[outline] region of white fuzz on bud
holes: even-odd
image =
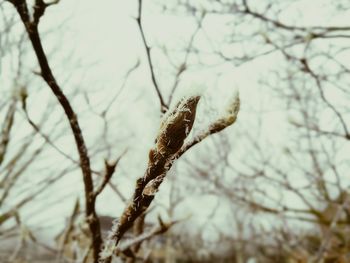
[[[228,125],[230,125],[234,123],[236,121],[237,117],[240,107],[240,103],[239,94],[237,90],[233,95],[228,104],[226,107],[226,112],[225,119]]]

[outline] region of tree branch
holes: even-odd
[[[42,1],[38,0],[35,2],[34,13],[34,20],[31,22],[26,1],[16,0],[11,0],[11,2],[17,10],[25,27],[39,63],[42,77],[50,88],[63,109],[68,120],[73,134],[80,159],[80,166],[82,171],[85,190],[86,211],[86,215],[92,238],[93,246],[94,262],[98,263],[98,256],[102,243],[99,221],[95,209],[95,200],[93,183],[89,156],[82,132],[76,115],[68,99],[62,91],[55,78],[50,67],[42,45],[38,27],[39,20],[48,5]]]
[[[200,98],[199,96],[191,96],[193,97],[184,98],[176,105],[175,109],[165,115],[157,136],[155,148],[151,149],[149,153],[149,160],[148,167],[143,177],[137,180],[135,189],[132,200],[125,209],[118,223],[113,226],[107,241],[106,246],[103,252],[102,262],[107,263],[111,262],[113,253],[118,250],[117,246],[127,230],[131,228],[136,219],[140,216],[147,210],[154,198],[156,193],[176,159],[180,158],[182,154],[190,148],[183,145],[186,138],[192,129],[196,114],[197,105]],[[235,95],[234,101],[230,103],[228,110],[227,115],[215,122],[203,136],[199,136],[195,143],[192,143],[192,146],[198,143],[209,135],[221,131],[235,122],[239,109],[239,98]]]
[[[107,163],[109,162],[105,161],[105,174],[102,182],[98,188],[96,190],[94,196],[95,194],[95,198],[103,191],[105,187],[109,182],[113,175],[115,171],[116,167],[121,159],[125,153],[125,151],[123,154],[118,157],[118,159],[111,163]]]

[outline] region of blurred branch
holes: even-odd
[[[105,161],[105,172],[102,183],[100,185],[95,191],[94,196],[95,194],[95,198],[103,191],[105,187],[109,182],[112,177],[119,162],[124,155],[126,153],[124,152],[116,160],[111,163],[110,163],[107,161]]]
[[[342,215],[342,212],[349,208],[349,196],[347,193],[345,199],[343,202],[338,208],[335,213],[332,220],[329,225],[330,226],[326,235],[323,239],[322,243],[318,250],[317,254],[314,256],[315,262],[320,262],[324,255],[327,251],[330,244],[333,233],[337,226],[337,224],[340,219]]]
[[[59,240],[59,249],[58,258],[60,261],[63,255],[64,251],[66,245],[69,245],[69,239],[73,230],[74,230],[74,223],[76,219],[80,212],[80,207],[79,200],[77,197],[71,216],[70,216],[67,225],[66,223],[66,228],[62,236],[62,240]]]
[[[7,147],[10,140],[10,133],[13,126],[15,113],[16,109],[17,100],[15,99],[14,98],[9,106],[3,125],[1,133],[0,148],[0,165],[1,165],[4,159],[5,155],[7,151]]]
[[[107,105],[105,109],[101,112],[101,117],[105,120],[106,115],[110,109],[113,104],[119,96],[125,87],[130,75],[140,66],[140,61],[138,58],[137,60],[133,66],[127,71],[125,75],[124,80],[120,88],[116,94],[115,94]]]
[[[240,13],[247,14],[252,16],[265,22],[266,22],[270,23],[279,28],[291,31],[297,30],[304,31],[308,32],[317,30],[318,31],[325,31],[321,33],[324,34],[325,32],[342,31],[349,31],[350,27],[348,26],[344,27],[332,26],[328,27],[318,26],[305,27],[288,25],[276,20],[270,18],[260,13],[251,10],[247,0],[243,0],[243,5],[244,9],[242,10],[236,10]]]
[[[197,23],[197,26],[191,36],[185,52],[185,56],[183,61],[179,67],[178,67],[174,82],[171,88],[171,89],[168,101],[168,105],[170,105],[172,101],[174,93],[178,86],[180,80],[180,76],[186,71],[187,67],[188,60],[192,49],[195,38],[197,34],[200,30],[202,26],[203,21],[205,17],[205,13],[203,13]]]
[[[43,145],[35,150],[31,155],[29,159],[24,162],[18,169],[17,171],[13,172],[14,170],[12,169],[8,170],[4,180],[3,181],[2,180],[0,185],[3,186],[3,191],[0,200],[0,205],[1,207],[5,200],[8,196],[12,188],[18,180],[24,173],[24,171],[28,169],[35,159],[37,159],[41,152],[42,152],[44,148],[44,143]]]
[[[315,73],[309,66],[308,61],[305,59],[301,59],[300,61],[304,67],[304,71],[310,75],[315,81],[320,94],[321,98],[328,107],[332,110],[339,120],[344,130],[345,135],[343,136],[348,140],[350,140],[350,134],[345,121],[341,114],[335,107],[335,106],[330,103],[325,96],[320,79],[319,78]]]
[[[66,158],[72,162],[72,163],[80,165],[79,164],[79,162],[74,159],[69,155],[56,146],[50,138],[40,130],[40,127],[36,124],[34,122],[30,117],[26,107],[24,102],[22,105],[23,111],[24,109],[25,116],[28,122],[37,133],[52,147],[59,153]]]
[[[150,52],[150,48],[147,43],[144,32],[142,24],[142,0],[138,0],[138,15],[136,19],[141,35],[144,47],[145,47],[146,51],[147,59],[153,85],[156,90],[160,103],[161,109],[160,107],[161,113],[165,113],[168,108],[168,106],[165,102],[162,95],[158,84],[155,76],[154,67],[151,56]]]
[[[47,191],[50,185],[51,185],[61,178],[66,172],[66,170],[64,170],[61,172],[56,176],[52,178],[48,179],[42,187],[38,188],[32,193],[26,197],[19,201],[14,205],[7,212],[0,214],[0,225],[12,217],[16,215],[20,208],[21,208],[25,205],[31,201],[37,196],[43,193],[46,189]]]
[[[38,24],[46,9],[51,4],[47,4],[41,0],[36,0],[34,10],[33,20],[31,20],[26,2],[21,0],[9,0],[15,7],[25,27],[39,63],[41,71],[41,75],[59,102],[63,109],[69,122],[76,144],[80,159],[80,166],[82,171],[85,190],[86,212],[86,217],[89,219],[88,222],[93,242],[94,263],[98,263],[98,256],[102,243],[99,221],[95,209],[94,189],[88,152],[80,126],[78,120],[77,116],[72,107],[68,99],[62,91],[55,78],[50,67],[42,45],[40,35],[38,29]]]
[[[126,241],[125,243],[120,245],[116,252],[117,253],[123,252],[128,250],[134,247],[135,246],[140,246],[143,242],[148,240],[154,237],[155,236],[160,235],[168,231],[171,227],[179,222],[180,221],[173,221],[168,223],[164,223],[161,218],[162,217],[158,217],[159,226],[156,227],[149,232],[142,234],[131,240]]]

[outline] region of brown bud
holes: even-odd
[[[173,111],[165,116],[161,126],[159,132],[157,139],[157,151],[164,155],[170,155],[176,153],[182,146],[186,138],[190,132],[192,128],[195,118],[197,105],[201,96],[192,96],[194,97],[184,98],[178,103]]]

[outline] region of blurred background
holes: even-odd
[[[241,107],[236,123],[218,134],[214,134],[193,147],[174,163],[143,219],[144,233],[158,225],[158,216],[165,222],[177,222],[164,233],[155,235],[143,242],[132,261],[122,256],[115,262],[256,262],[350,262],[350,199],[349,194],[350,172],[350,2],[345,0],[259,0],[168,0],[120,1],[65,0],[48,7],[39,25],[42,43],[55,77],[77,113],[91,160],[94,183],[98,185],[103,180],[104,162],[120,158],[112,178],[97,200],[96,209],[101,221],[102,233],[111,228],[111,221],[120,217],[133,192],[136,179],[142,176],[147,168],[149,150],[154,146],[162,116],[157,86],[166,105],[171,108],[182,96],[199,89],[202,97],[198,105],[196,120],[188,140],[197,136],[222,115],[235,92],[239,92]],[[89,236],[84,215],[84,187],[75,144],[66,116],[40,75],[38,63],[24,27],[13,5],[2,0],[0,8],[0,262],[89,262]],[[36,1],[26,1],[31,9]],[[138,233],[130,231],[130,239]],[[137,19],[142,14],[139,24]]]

